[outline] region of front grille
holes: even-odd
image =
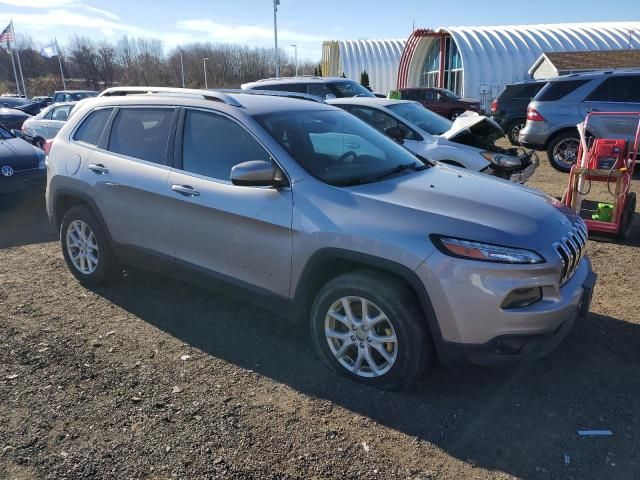
[[[587,228],[583,220],[579,216],[574,225],[572,231],[560,239],[560,241],[553,244],[555,250],[562,262],[563,266],[560,279],[560,284],[563,285],[572,277],[577,269],[586,249],[586,244],[588,236]]]

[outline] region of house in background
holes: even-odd
[[[548,52],[544,53],[540,56],[529,70],[529,74],[536,80],[545,79],[575,73],[598,70],[635,69],[640,69],[640,50],[636,49],[629,49],[625,50],[591,51],[577,52]]]

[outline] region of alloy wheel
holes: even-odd
[[[511,140],[516,143],[519,143],[519,134],[521,130],[525,127],[525,123],[518,123],[514,125],[513,126],[510,133],[511,135]]]
[[[74,220],[69,224],[66,234],[66,244],[67,252],[72,263],[77,270],[85,275],[90,275],[97,269],[99,260],[99,249],[95,235],[90,226],[85,222],[81,220]]]
[[[383,375],[389,371],[396,362],[398,350],[398,342],[395,330],[391,321],[380,307],[365,298],[356,296],[347,296],[336,300],[328,310],[325,320],[325,336],[331,351],[337,361],[346,369],[357,376],[370,378]]]
[[[572,138],[567,138],[560,141],[553,149],[553,160],[559,165],[569,167],[574,164],[577,158],[577,154],[579,145],[579,140]]]

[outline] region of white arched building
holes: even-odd
[[[447,88],[462,96],[479,98],[486,105],[497,96],[504,85],[529,79],[529,70],[534,62],[544,53],[551,52],[640,49],[640,22],[602,22],[598,23],[586,23],[473,27],[448,27],[435,30],[425,29],[416,30],[408,39],[400,61],[397,87],[433,86]]]
[[[343,74],[348,78],[360,82],[362,72],[367,71],[371,88],[375,91],[385,93],[395,88],[398,75],[398,68],[406,40],[357,40],[355,41],[327,41],[323,42],[321,67],[323,76],[339,76]]]

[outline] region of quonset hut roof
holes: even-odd
[[[532,25],[483,26],[477,27],[442,27],[436,30],[416,30],[409,38],[401,60],[398,77],[398,88],[420,85],[420,77],[425,57],[431,45],[443,36],[450,36],[456,44],[460,54],[463,68],[464,95],[479,97],[481,84],[487,84],[493,97],[502,85],[529,79],[528,70],[542,53],[549,52],[613,50],[640,48],[640,22],[599,22],[595,23],[579,23]]]
[[[395,89],[398,75],[398,67],[406,41],[397,39],[382,40],[328,41],[323,42],[322,58],[321,67],[324,76],[340,76],[344,73],[346,77],[359,82],[363,71],[368,73],[371,88],[375,91],[386,93],[391,89]]]

